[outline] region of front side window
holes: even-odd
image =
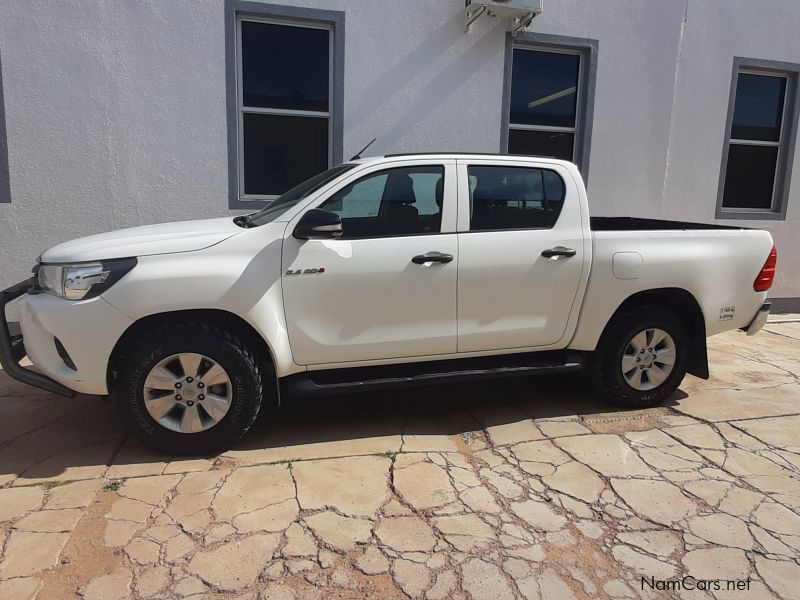
[[[513,229],[532,229],[551,228],[555,225],[564,203],[565,187],[563,180],[556,172],[548,169],[520,167],[470,166],[468,172],[470,187],[470,231],[487,231]]]
[[[333,32],[331,28],[247,20],[238,21],[238,73],[240,194],[249,199],[271,199],[330,167],[332,42]]]
[[[576,129],[578,120],[578,102],[580,81],[581,55],[572,53],[543,51],[514,47],[513,54],[509,119],[508,154],[544,156],[562,159],[575,162]]]
[[[418,166],[384,170],[367,175],[337,192],[322,204],[320,208],[336,213],[342,218],[343,238],[359,238],[438,233],[440,229],[443,198],[444,170],[443,166]]]
[[[722,200],[722,211],[730,210],[742,212],[775,212],[778,198],[779,166],[785,147],[785,122],[788,81],[786,76],[743,71],[737,74],[732,121],[727,148],[727,162],[723,166],[725,170]]]

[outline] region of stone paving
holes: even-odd
[[[125,436],[110,404],[95,398],[61,399],[0,378],[0,598],[111,600],[117,598],[549,598],[800,598],[800,322],[782,322],[751,339],[736,331],[710,339],[711,380],[688,378],[668,406],[641,411],[620,411],[601,404],[579,377],[497,381],[312,401],[263,417],[240,446],[219,456],[176,460],[147,451]],[[727,580],[748,590],[726,591]],[[676,589],[677,581],[698,589]]]

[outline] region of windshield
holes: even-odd
[[[273,221],[308,196],[355,166],[354,164],[341,164],[316,175],[292,188],[276,199],[263,209],[249,216],[246,223],[250,226],[259,226]]]

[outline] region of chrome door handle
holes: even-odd
[[[542,257],[549,258],[559,256],[571,257],[576,255],[577,251],[574,249],[561,246],[556,246],[556,247],[542,251],[541,254]]]
[[[453,255],[433,251],[425,254],[415,256],[410,260],[415,264],[421,265],[429,262],[450,263],[453,259]]]

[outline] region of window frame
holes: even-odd
[[[245,0],[226,0],[225,8],[226,30],[226,63],[229,208],[253,210],[265,207],[279,195],[244,194],[244,115],[248,113],[319,118],[328,118],[328,168],[343,162],[343,116],[345,12],[266,4]],[[328,112],[244,106],[242,68],[241,25],[243,21],[317,29],[329,30],[329,103]]]
[[[722,150],[715,219],[786,220],[786,215],[795,145],[796,145],[798,116],[800,112],[800,97],[798,93],[798,77],[800,73],[800,64],[795,64],[769,60],[734,57],[732,71],[728,103],[728,111]],[[754,140],[731,138],[739,74],[746,74],[784,78],[786,82],[778,141]],[[731,144],[778,148],[770,209],[752,208],[727,208],[723,206],[729,155]]]
[[[2,56],[0,53],[0,203],[11,203],[10,173],[7,138],[3,84],[2,69]]]
[[[598,40],[536,33],[521,33],[516,36],[506,33],[506,44],[501,124],[500,152],[507,155],[510,130],[547,131],[573,134],[573,161],[578,167],[588,186],[589,165],[599,44]],[[546,126],[510,123],[510,106],[513,68],[513,55],[515,49],[575,55],[579,56],[579,65],[576,100],[575,127]]]
[[[513,51],[516,50],[556,54],[564,54],[578,57],[578,68],[575,111],[575,125],[571,127],[552,126],[544,125],[535,125],[511,122],[510,104],[509,109],[508,137],[510,140],[510,134],[512,130],[562,133],[568,133],[573,135],[573,145],[572,162],[575,162],[578,151],[578,127],[580,115],[583,108],[581,100],[582,92],[582,72],[584,68],[584,60],[581,52],[575,49],[564,49],[560,48],[544,49],[536,47],[515,45],[512,51],[512,68],[513,66]],[[511,83],[513,87],[513,77]]]
[[[333,69],[334,55],[333,41],[334,35],[333,28],[330,24],[302,23],[266,17],[237,16],[236,22],[237,30],[237,100],[238,154],[238,190],[239,198],[244,201],[262,200],[271,201],[277,198],[280,194],[247,194],[245,190],[244,151],[244,118],[246,114],[304,117],[326,119],[328,124],[327,130],[328,146],[327,150],[328,158],[327,168],[332,167],[332,142],[333,134],[331,109],[333,104]],[[329,59],[328,64],[328,112],[317,111],[247,106],[244,103],[242,45],[242,26],[243,22],[248,22],[299,28],[325,30],[329,33],[328,44]]]

